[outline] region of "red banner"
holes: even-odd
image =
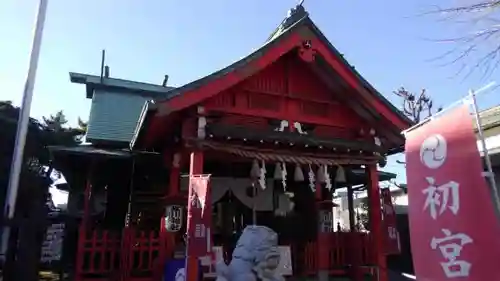
[[[386,231],[385,238],[385,253],[389,255],[400,254],[401,251],[400,246],[399,233],[397,229],[397,219],[394,207],[392,201],[390,190],[387,188],[383,188],[381,192],[383,211],[383,226]]]
[[[477,148],[476,139],[468,106],[465,105],[408,133],[406,143],[407,179],[409,195],[409,214],[413,260],[417,280],[428,281],[437,281],[454,279],[471,281],[500,280],[500,272],[498,264],[500,257],[500,233],[490,190],[482,174],[483,170],[482,162]]]
[[[188,203],[187,228],[188,239],[187,244],[187,255],[193,257],[203,257],[211,254],[212,238],[211,233],[212,207],[209,187],[210,175],[190,175]]]

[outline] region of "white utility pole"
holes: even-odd
[[[5,201],[4,218],[11,219],[14,217],[15,208],[19,184],[23,161],[23,153],[27,135],[30,116],[30,112],[35,82],[38,63],[47,8],[48,4],[48,0],[40,0],[36,20],[30,57],[28,71],[24,87],[22,105],[17,124],[16,139],[10,171],[9,184]],[[10,229],[8,226],[4,226],[2,234],[1,254],[4,258],[7,251]]]

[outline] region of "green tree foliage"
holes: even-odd
[[[41,176],[41,171],[44,171],[43,167],[50,166],[50,157],[47,146],[60,145],[68,146],[77,145],[81,142],[81,137],[86,133],[86,123],[79,119],[78,127],[74,128],[67,126],[68,122],[62,110],[52,115],[42,118],[41,122],[33,118],[29,119],[28,133],[25,148],[23,173],[28,172],[35,172],[36,176]],[[8,183],[8,179],[15,141],[15,137],[17,126],[17,121],[20,109],[16,107],[9,101],[0,101],[0,128],[1,132],[0,137],[0,173],[0,188],[2,196],[2,203]]]
[[[51,170],[51,160],[47,146],[62,145],[67,146],[78,145],[86,131],[84,124],[80,119],[78,128],[72,128],[67,125],[68,122],[63,112],[60,111],[39,121],[33,118],[29,119],[28,132],[24,152],[24,164],[22,168],[19,186],[13,227],[18,230],[18,240],[10,243],[9,249],[17,249],[12,252],[17,254],[17,260],[12,257],[7,259],[6,268],[20,268],[11,272],[4,271],[6,276],[15,276],[13,280],[36,280],[38,272],[40,248],[46,223],[47,215],[46,201],[48,196],[49,186],[53,183],[50,176]],[[0,101],[0,200],[3,209],[9,178],[10,169],[15,143],[15,139],[18,117],[21,110],[9,101]],[[22,267],[14,266],[13,263],[22,264]]]

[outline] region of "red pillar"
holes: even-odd
[[[376,165],[374,164],[367,167],[368,177],[368,192],[370,212],[369,219],[370,234],[372,237],[372,252],[375,264],[378,266],[379,276],[378,281],[388,281],[386,258],[383,248],[383,237],[382,218],[381,203],[378,174]]]
[[[174,198],[179,196],[180,192],[180,172],[181,154],[177,153],[173,155],[173,157],[172,162],[170,166],[171,167],[170,171],[169,184],[168,197],[170,198]]]
[[[193,150],[190,155],[190,175],[198,175],[203,173],[203,169],[204,157],[203,152],[199,150]],[[186,281],[197,281],[199,274],[198,261],[199,257],[193,256],[187,256],[186,259],[187,270],[186,275]]]
[[[175,204],[176,205],[180,203],[180,205],[185,202],[180,202],[180,154],[174,154],[173,157],[168,157],[168,156],[164,158],[165,164],[164,162],[165,167],[169,167],[170,169],[169,183],[165,199],[165,207],[169,205]],[[168,257],[174,251],[178,233],[171,232],[167,232],[165,223],[166,215],[165,213],[161,218],[160,227],[162,236],[162,251],[160,254],[160,260],[165,261]]]

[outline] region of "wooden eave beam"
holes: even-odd
[[[373,153],[374,152],[382,152],[381,148],[372,143],[361,141],[340,139],[329,139],[289,132],[278,132],[271,130],[250,130],[243,126],[216,124],[209,124],[206,128],[208,134],[218,137],[226,137],[237,138],[243,140],[253,141],[258,142],[262,140],[268,142],[278,142],[282,143],[287,142],[297,145],[305,145],[313,147],[323,147],[331,149],[336,148],[342,148]]]

